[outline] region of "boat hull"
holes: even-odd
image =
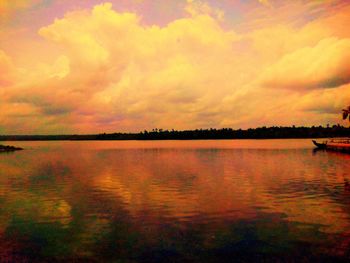
[[[345,152],[350,152],[350,144],[336,143],[329,143],[328,145],[327,143],[326,149],[329,150]]]
[[[348,142],[341,142],[332,141],[328,142],[320,143],[314,140],[312,140],[313,144],[319,149],[329,150],[331,151],[346,152],[350,153],[350,143]]]
[[[322,149],[326,149],[327,145],[327,143],[318,143],[317,141],[313,140],[312,141],[313,143],[317,148]]]

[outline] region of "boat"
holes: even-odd
[[[350,139],[348,138],[333,138],[335,139],[331,139],[320,142],[315,141],[317,140],[312,140],[313,144],[319,149],[329,150],[336,151],[345,152],[349,152],[350,154]]]
[[[327,145],[327,141],[325,141],[321,143],[314,140],[312,140],[313,144],[318,148],[321,149],[325,149]]]

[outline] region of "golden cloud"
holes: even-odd
[[[270,5],[269,1],[267,0],[258,0],[259,2],[260,3],[267,6]]]
[[[302,97],[300,99],[298,106],[299,109],[305,111],[316,112],[324,114],[338,114],[344,107],[344,105],[350,105],[350,84],[347,84],[335,89],[329,89],[315,90],[311,92],[306,94]]]
[[[13,81],[14,75],[14,67],[10,57],[6,55],[4,51],[0,50],[0,88],[3,87],[11,85]]]
[[[68,99],[73,93],[80,98],[80,104],[73,107],[75,113],[85,115],[74,124],[86,127],[84,122],[92,122],[96,125],[116,127],[125,126],[130,129],[139,123],[140,127],[157,125],[166,127],[171,119],[178,119],[175,126],[182,127],[190,120],[194,125],[198,125],[198,112],[217,104],[230,86],[225,76],[232,75],[234,68],[232,64],[233,57],[228,57],[227,53],[232,51],[231,45],[240,38],[233,31],[224,31],[213,17],[199,14],[189,18],[178,19],[164,27],[151,26],[147,27],[141,25],[139,17],[132,13],[118,13],[112,10],[112,4],[107,3],[95,7],[91,12],[79,11],[67,14],[63,19],[57,20],[51,25],[40,29],[39,34],[63,47],[69,64],[69,69],[59,85],[53,84],[53,86],[64,86],[67,95],[54,100],[62,104],[73,103]],[[40,95],[40,106],[57,104],[49,97],[59,91],[54,91],[48,95]],[[213,72],[208,74],[213,66],[220,67],[224,75]],[[213,87],[220,84],[220,92]],[[29,95],[25,98],[28,102],[33,95]],[[37,88],[39,94],[42,88]],[[46,100],[50,103],[41,103]]]
[[[37,59],[37,51],[33,52],[34,56],[30,67],[15,67],[9,55],[0,52],[0,84],[6,89],[0,89],[1,114],[1,125],[6,126],[7,132],[18,133],[18,127],[29,132],[112,132],[117,130],[134,131],[157,127],[183,129],[213,127],[249,127],[263,125],[281,125],[319,123],[335,118],[336,114],[325,116],[313,110],[310,101],[315,100],[319,88],[329,88],[337,94],[334,105],[324,105],[333,109],[346,102],[341,97],[342,92],[347,96],[349,72],[350,31],[342,25],[348,21],[349,9],[336,10],[331,15],[317,19],[298,27],[287,23],[273,24],[240,34],[224,27],[212,8],[203,1],[188,1],[186,7],[191,16],[177,19],[163,26],[143,24],[141,17],[135,13],[115,11],[110,3],[100,4],[89,10],[80,10],[67,13],[64,17],[40,29],[39,34],[47,41],[48,53],[53,54],[45,63]],[[323,98],[330,98],[334,93],[328,92]],[[24,127],[29,119],[31,124]],[[21,115],[21,110],[28,113]]]
[[[300,90],[320,88],[330,88],[339,86],[350,82],[350,39],[327,38],[322,40],[315,46],[302,48],[284,56],[276,63],[268,68],[262,77],[263,86],[274,88],[283,88],[296,90]]]

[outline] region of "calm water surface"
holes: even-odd
[[[314,152],[310,140],[226,140],[222,141],[144,141],[72,142],[11,142],[10,144],[25,147],[24,151],[0,154],[0,262],[53,262],[57,261],[94,262],[263,262],[272,261],[305,262],[321,262],[350,261],[350,155],[330,152]]]

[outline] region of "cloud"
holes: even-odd
[[[187,1],[185,8],[190,15],[175,19],[165,25],[145,24],[141,15],[133,12],[116,12],[110,3],[101,4],[89,9],[75,10],[39,29],[39,35],[45,43],[40,43],[40,47],[48,47],[44,50],[38,50],[28,44],[27,50],[33,50],[31,57],[26,55],[11,58],[8,52],[0,52],[0,101],[1,107],[0,132],[17,133],[23,132],[34,133],[138,131],[157,127],[183,129],[218,127],[244,128],[267,125],[316,124],[338,119],[337,109],[346,102],[350,79],[349,68],[350,33],[345,25],[348,20],[349,9],[334,10],[330,15],[318,17],[299,26],[285,22],[265,24],[249,31],[242,25],[239,34],[217,16],[214,7],[203,1]],[[317,96],[322,98],[322,110],[317,111]],[[272,9],[259,6],[255,4],[256,9]],[[334,100],[331,104],[327,103],[334,94]]]
[[[224,12],[222,9],[216,8],[211,7],[207,2],[198,0],[187,0],[186,2],[185,11],[192,16],[201,15],[210,15],[216,18],[220,21],[222,21],[224,18]]]
[[[7,55],[6,55],[4,51],[0,50],[0,89],[3,87],[9,86],[12,84],[14,76],[14,66],[12,62],[10,57]]]
[[[133,13],[119,13],[113,10],[111,4],[107,3],[93,7],[92,11],[85,10],[68,13],[64,18],[56,20],[53,24],[40,29],[39,34],[57,45],[63,50],[63,54],[50,65],[39,65],[25,72],[25,84],[15,87],[8,93],[13,103],[33,104],[43,116],[55,118],[66,116],[66,125],[78,129],[98,130],[103,129],[113,131],[117,129],[130,130],[158,127],[178,128],[197,127],[206,124],[199,113],[207,111],[219,104],[221,100],[232,87],[226,77],[232,75],[236,68],[232,66],[235,59],[232,44],[240,38],[232,31],[223,30],[216,19],[206,14],[198,14],[192,17],[175,20],[164,27],[140,25],[140,17]],[[212,119],[206,125],[218,123]],[[213,66],[218,69],[213,72]],[[221,90],[216,89],[219,85]]]
[[[271,3],[267,0],[258,0],[259,2],[260,3],[264,5],[269,6],[270,4]]]
[[[274,88],[281,88],[297,90],[302,90],[322,88],[333,88],[350,82],[350,39],[345,39],[330,38],[321,40],[315,47],[305,47],[283,56],[279,61],[268,68],[262,77],[262,82],[264,86]]]
[[[347,84],[335,89],[315,90],[307,94],[300,98],[299,104],[298,106],[300,110],[313,112],[325,114],[339,114],[346,105],[350,105],[350,84]]]

